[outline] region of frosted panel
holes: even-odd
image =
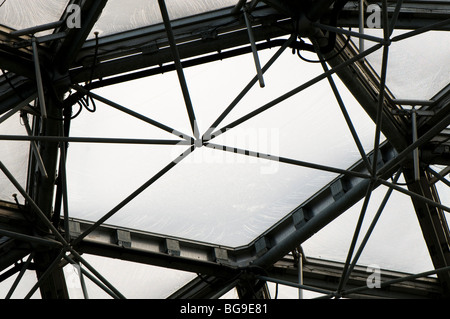
[[[50,1],[46,0],[9,0],[7,1],[2,1],[2,5],[0,8],[0,24],[2,24],[17,30],[54,22],[59,20],[63,14],[69,0],[54,0]]]
[[[450,34],[446,32],[431,31],[396,42],[393,42],[389,48],[389,58],[388,62],[387,85],[397,99],[414,99],[423,100],[430,99],[448,84],[450,69]],[[377,71],[380,72],[382,59],[382,51],[381,49],[376,52],[367,58]],[[367,33],[375,34],[381,37],[381,31],[377,30],[368,30]],[[397,31],[392,35],[394,37],[408,31]]]
[[[197,149],[112,217],[106,223],[172,236],[230,246],[246,245],[335,178],[336,174],[203,147]],[[214,143],[346,169],[361,158],[327,81],[318,84],[214,139]],[[68,171],[71,213],[73,217],[95,220],[100,218],[184,151],[186,146],[105,145],[72,143],[69,149]],[[245,56],[187,69],[186,77],[202,135],[255,74],[251,56]],[[100,90],[96,92],[185,133],[191,133],[188,118],[177,80],[171,72],[164,83],[160,77],[151,77]],[[226,125],[320,73],[320,66],[306,64],[288,51],[265,77],[267,85],[263,90],[257,84],[252,91],[221,124]],[[85,112],[71,124],[72,136],[97,136],[161,138],[138,121],[99,104],[95,114]],[[374,125],[348,92],[343,89],[343,96],[364,146],[368,149],[372,149]],[[270,50],[261,53],[261,60],[266,62],[274,52]],[[236,77],[236,67],[240,76]]]
[[[432,270],[433,266],[410,197],[394,190],[378,221],[373,232],[358,261],[358,265],[378,265],[383,268],[411,273],[415,273]],[[344,262],[346,261],[347,255],[361,210],[363,199],[356,204],[301,245],[308,256]],[[368,208],[365,215],[363,224],[354,253],[357,251],[387,191],[387,187],[381,186],[372,193]],[[399,182],[405,182],[400,178]]]
[[[151,0],[147,1],[139,0],[110,0],[104,9],[102,15],[92,31],[99,31],[101,36],[130,30],[155,24],[162,22],[159,5],[157,0]],[[226,7],[235,5],[238,1],[234,0],[194,0],[190,1],[166,0],[166,5],[171,19],[176,19],[201,13],[207,12]]]

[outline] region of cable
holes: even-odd
[[[348,36],[346,40],[346,41],[342,47],[337,53],[332,56],[327,58],[328,59],[311,60],[306,58],[302,56],[300,52],[302,50],[298,49],[296,51],[299,58],[306,62],[311,63],[319,63],[326,62],[333,59],[342,53],[348,45],[350,41],[351,37],[352,36]],[[299,39],[302,40],[300,41],[304,43],[303,39]],[[351,31],[351,27],[350,26],[349,31]]]
[[[331,18],[330,25],[337,27],[337,22],[340,14],[348,0],[337,0],[335,3],[331,13]],[[326,59],[312,60],[303,57],[298,49],[297,54],[303,61],[311,63],[319,63],[326,62],[334,58],[340,54],[347,46],[349,42],[351,37],[349,36],[341,49],[333,56]],[[328,39],[328,45],[319,48],[320,52],[324,54],[331,52],[335,46],[336,42],[336,32],[329,32]],[[351,26],[348,30],[351,31]]]
[[[89,94],[90,90],[91,90],[90,85],[93,81],[95,68],[97,62],[99,50],[99,39],[98,37],[99,33],[95,31],[95,40],[96,42],[94,54],[89,81],[85,83],[87,88],[88,93],[86,95],[79,98],[73,102],[79,105],[79,109],[75,114],[70,117],[71,120],[79,116],[79,115],[84,108],[89,112],[93,113],[96,112],[97,108],[95,101]],[[73,95],[71,95],[65,100],[67,101]]]
[[[81,98],[77,103],[82,107],[83,107],[88,111],[92,113],[96,111],[96,105],[94,99],[88,94],[86,94],[86,96]],[[91,68],[91,72],[89,82],[86,84],[90,85],[92,82],[94,75],[95,68],[97,61],[98,57],[99,43],[98,32],[95,32],[95,39],[96,43],[95,48],[93,62]],[[92,103],[92,108],[90,108],[90,100]],[[90,92],[90,88],[88,88],[88,93]]]

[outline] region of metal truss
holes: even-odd
[[[233,7],[171,21],[164,0],[158,1],[164,23],[99,38],[87,39],[107,1],[74,1],[70,3],[80,5],[84,23],[81,28],[68,28],[63,14],[60,21],[24,30],[0,29],[0,124],[19,111],[28,134],[24,136],[2,135],[0,140],[31,142],[27,188],[21,185],[0,159],[0,169],[26,201],[25,205],[0,203],[0,283],[14,275],[19,274],[7,297],[11,297],[26,270],[36,271],[38,281],[25,297],[30,298],[39,288],[42,298],[69,298],[62,268],[68,263],[80,265],[83,274],[114,298],[126,298],[114,286],[83,258],[83,254],[91,254],[198,273],[198,277],[169,298],[218,298],[234,287],[242,298],[269,298],[267,281],[322,293],[327,298],[349,297],[418,298],[448,298],[450,294],[450,234],[446,218],[450,208],[440,201],[434,184],[439,180],[448,186],[450,105],[450,84],[429,101],[397,100],[386,85],[387,63],[390,44],[433,30],[449,31],[450,4],[446,1],[381,1],[383,37],[379,38],[344,28],[361,26],[363,13],[358,1],[318,0],[307,6],[285,0],[240,1]],[[225,247],[106,224],[110,218],[199,147],[207,148],[339,174],[335,179],[249,244],[241,247]],[[328,81],[361,156],[358,162],[345,169],[215,144],[215,138],[321,81]],[[66,166],[68,143],[95,143],[165,145],[184,144],[186,150],[97,221],[86,221],[73,218],[69,215]],[[358,264],[358,259],[393,191],[411,196],[435,269],[419,274],[405,274],[382,269],[381,289],[367,289],[365,271]],[[185,68],[251,52],[255,62],[255,76],[206,132],[198,132],[195,111],[184,75]],[[105,97],[95,94],[90,90],[169,71],[176,71],[192,131],[186,134],[136,112]],[[264,85],[264,74],[287,48],[299,52],[303,50],[315,52],[324,72],[222,128],[220,124],[255,84]],[[73,137],[70,133],[72,106],[84,98],[97,100],[128,115],[177,136],[177,140]],[[346,262],[340,263],[309,258],[300,253],[302,243],[362,199],[363,203]],[[333,78],[334,74],[339,77],[376,125],[373,152],[365,153]],[[360,246],[356,245],[372,192],[381,184],[387,187],[386,195]],[[378,50],[383,50],[382,72],[377,75],[364,57]],[[276,52],[266,65],[259,64],[258,51],[277,46]],[[364,50],[347,39],[351,37],[376,42],[371,48]],[[392,36],[393,29],[412,29],[401,36]],[[407,188],[396,183],[401,173],[405,177]],[[53,29],[50,35],[35,37],[36,32]],[[446,165],[446,169],[436,173],[431,165]],[[381,144],[381,134],[388,140]]]

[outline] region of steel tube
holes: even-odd
[[[31,141],[31,147],[33,152],[35,156],[36,161],[43,177],[47,179],[48,175],[41,155],[38,147],[35,141]],[[29,123],[27,115],[24,112],[21,116],[22,119],[26,130],[28,135],[29,136],[33,136],[33,134],[30,126]]]
[[[239,0],[235,7],[232,8],[231,12],[232,14],[236,14],[239,13],[239,12],[243,7],[247,1],[248,0]]]
[[[378,96],[378,104],[377,113],[375,121],[376,126],[375,133],[374,149],[373,154],[372,171],[375,176],[377,171],[378,151],[380,143],[381,131],[382,121],[383,107],[385,92],[387,69],[388,54],[389,48],[386,44],[383,49],[382,67],[380,79],[380,90]]]
[[[171,24],[169,16],[166,5],[164,0],[158,0],[158,2],[166,31],[177,73],[189,117],[192,130],[196,139],[200,138],[199,137],[199,131],[195,115],[187,84],[183,70],[180,57],[176,43]]]
[[[65,234],[65,238],[68,243],[70,241],[69,222],[69,208],[68,199],[67,182],[66,159],[67,161],[66,150],[66,144],[61,142],[60,147],[60,158],[61,180],[62,196],[63,204],[64,224]]]
[[[391,19],[389,30],[389,35],[392,35],[393,32],[397,22],[399,15],[400,10],[403,2],[403,0],[398,0],[396,4],[396,6],[393,15]]]
[[[416,148],[413,151],[413,160],[414,176],[414,180],[419,182],[420,178],[419,157],[419,150],[420,149]],[[413,108],[411,112],[412,135],[412,141],[413,143],[417,141],[417,135],[418,137],[417,128],[417,113],[415,108]]]
[[[15,31],[13,31],[9,34],[16,36],[30,35],[34,35],[36,33],[56,28],[60,26],[65,22],[61,20],[62,21],[58,21],[32,27],[19,30]]]
[[[18,112],[18,111],[22,109],[27,105],[33,100],[37,97],[34,95],[33,95],[22,101],[16,106],[12,109],[10,110],[0,118],[0,124],[2,123]]]
[[[443,205],[423,196],[405,189],[392,183],[391,183],[377,177],[377,181],[382,184],[386,186],[391,187],[396,190],[400,192],[415,198],[435,207],[441,208],[441,209],[445,211],[450,212],[450,207]]]
[[[36,37],[35,39],[33,36],[32,41],[33,57],[35,69],[36,78],[40,109],[41,111],[41,115],[43,118],[47,118],[47,112],[46,107],[44,90],[42,80],[40,65],[39,57],[39,53],[36,41]]]
[[[448,175],[448,171],[450,168],[450,166],[449,166],[439,173],[435,171],[429,167],[427,167],[427,170],[432,173],[431,174],[435,176],[434,178],[430,180],[430,184],[435,184],[438,180],[444,183],[448,186],[450,187],[450,181],[449,181],[444,177],[447,173]]]
[[[80,281],[83,293],[85,299],[89,299],[89,295],[87,289],[86,283],[85,282],[83,273],[83,269],[81,265],[82,264],[78,264],[80,271]]]
[[[261,66],[256,46],[255,38],[254,37],[251,23],[250,23],[247,10],[244,10],[244,17],[246,24],[249,37],[249,40],[251,45],[253,57],[257,73],[259,83],[261,88],[265,87],[264,79],[262,69],[261,71]]]
[[[34,136],[12,135],[0,135],[0,140],[13,141],[36,141],[49,142],[72,143],[88,143],[111,144],[122,144],[163,145],[191,145],[190,141],[182,140],[175,140],[153,139],[145,139],[123,138],[107,138],[85,137],[73,137],[51,136]]]
[[[423,27],[419,28],[415,30],[396,36],[391,39],[392,42],[394,42],[406,39],[410,37],[418,35],[432,30],[436,28],[450,24],[450,19],[447,19],[442,21]]]
[[[49,239],[33,236],[28,235],[10,231],[6,230],[0,229],[0,235],[26,242],[33,243],[50,247],[54,247],[63,246],[60,242]]]
[[[303,299],[303,260],[303,254],[301,251],[299,252],[298,269],[299,285],[298,289],[299,299]]]
[[[435,102],[436,101],[428,100],[421,100],[403,99],[392,99],[392,102],[399,105],[419,106],[430,106],[434,104]]]
[[[382,44],[386,41],[382,38],[377,37],[366,34],[348,30],[340,28],[322,24],[318,22],[311,22],[312,25],[321,29],[337,33],[355,37],[361,39],[363,39]],[[365,50],[363,50],[359,52],[363,52]]]
[[[359,34],[362,35],[364,34],[364,23],[365,25],[364,16],[364,0],[360,0],[359,5]],[[359,42],[359,52],[363,52],[364,50],[364,38],[362,37],[360,37]]]

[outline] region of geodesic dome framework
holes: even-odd
[[[121,292],[134,280],[141,281],[155,268],[127,271],[127,263],[189,273],[167,291],[161,288],[160,298],[219,298],[234,288],[239,298],[272,298],[271,284],[289,286],[324,297],[446,298],[449,293],[449,230],[446,215],[449,211],[449,143],[450,5],[445,1],[268,1],[164,1],[49,1],[7,0],[0,5],[0,126],[2,151],[0,157],[0,281],[5,297],[73,298],[74,278],[67,270],[71,264],[78,272],[76,278],[84,297],[95,296],[86,281],[113,298],[149,298],[144,289],[136,295]],[[92,256],[124,261],[109,279]],[[29,287],[23,284],[29,272],[37,275]]]

